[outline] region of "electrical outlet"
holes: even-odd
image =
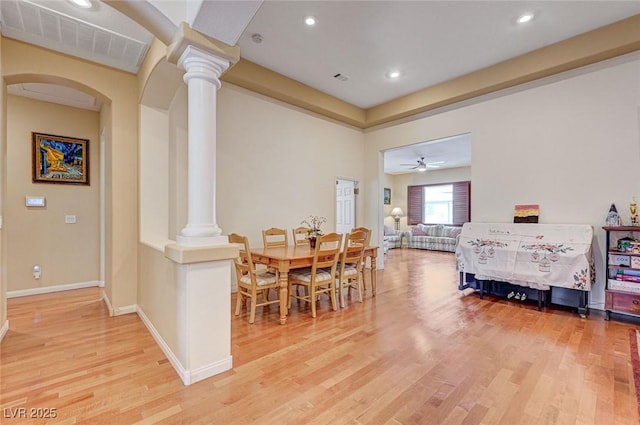
[[[76,215],[65,215],[65,223],[68,224],[75,224],[76,222]]]
[[[41,274],[41,269],[39,265],[34,265],[33,270],[33,275],[35,279],[39,279]]]

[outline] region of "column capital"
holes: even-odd
[[[221,85],[219,78],[222,74],[228,68],[230,64],[229,60],[215,55],[207,51],[191,45],[188,45],[185,49],[178,61],[177,65],[186,72],[182,79],[188,84],[189,80],[193,78],[203,79],[216,85],[219,89]]]

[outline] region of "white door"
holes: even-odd
[[[344,234],[349,233],[355,226],[355,182],[350,180],[342,180],[338,179],[336,182],[336,232]]]

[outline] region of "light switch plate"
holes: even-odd
[[[76,215],[65,215],[65,223],[68,224],[75,224],[76,222]]]
[[[41,196],[26,196],[26,206],[29,207],[45,207],[45,197]]]

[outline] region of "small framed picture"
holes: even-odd
[[[384,195],[383,197],[385,206],[386,205],[390,205],[391,203],[391,189],[389,188],[384,188]]]

